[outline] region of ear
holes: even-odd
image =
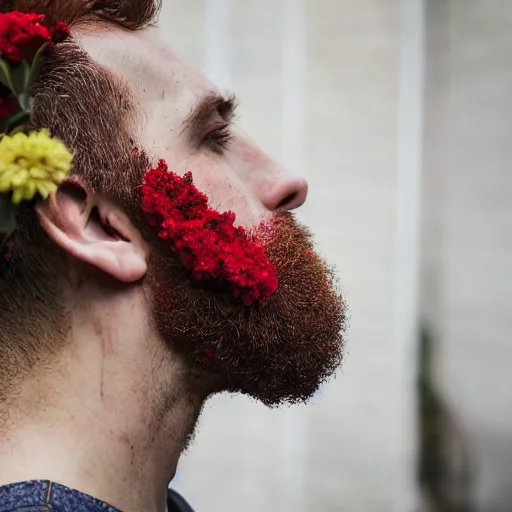
[[[146,274],[148,252],[143,239],[122,210],[107,201],[96,196],[78,180],[70,179],[62,183],[56,193],[49,196],[47,200],[38,204],[36,208],[41,224],[52,240],[74,257],[93,266],[123,282],[134,282],[139,280]]]

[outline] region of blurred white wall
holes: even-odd
[[[475,462],[476,482],[474,493],[477,510],[487,512],[510,511],[512,507],[512,379],[510,359],[512,351],[512,2],[505,0],[428,0],[429,49],[425,183],[425,310],[437,341],[437,382],[466,437]]]
[[[310,406],[274,412],[240,397],[220,397],[209,403],[202,417],[197,441],[182,460],[175,484],[200,512],[230,511],[357,512],[413,512],[415,499],[415,335],[420,291],[422,312],[437,341],[435,380],[468,442],[476,467],[475,499],[478,512],[510,511],[512,500],[512,379],[510,370],[512,318],[512,128],[512,1],[503,0],[165,0],[161,23],[171,44],[185,58],[204,70],[221,88],[235,91],[241,99],[241,123],[268,152],[308,178],[312,190],[300,217],[313,228],[323,253],[338,267],[352,315],[344,368],[336,381],[322,390]],[[427,50],[422,52],[422,28],[426,28]]]
[[[338,267],[352,316],[344,367],[337,380],[321,391],[310,406],[272,412],[242,397],[219,397],[208,404],[202,417],[196,442],[181,462],[175,484],[200,512],[230,511],[357,512],[412,512],[414,500],[414,333],[416,309],[418,204],[410,204],[408,193],[416,196],[420,169],[421,141],[421,54],[417,29],[421,29],[421,1],[371,0],[165,0],[161,23],[172,46],[186,59],[205,70],[214,81],[238,94],[241,100],[241,123],[268,152],[308,178],[311,192],[300,217],[314,229],[322,252]],[[412,25],[401,31],[403,14]]]

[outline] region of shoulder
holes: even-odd
[[[182,496],[175,491],[169,488],[168,497],[168,512],[194,512],[192,508]]]

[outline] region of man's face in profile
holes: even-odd
[[[169,169],[180,175],[191,170],[195,186],[208,196],[211,207],[221,211],[233,210],[237,217],[236,224],[250,230],[263,223],[271,227],[271,236],[264,241],[267,255],[277,272],[279,283],[278,289],[266,304],[245,305],[224,291],[197,283],[172,251],[161,247],[156,238],[148,241],[153,249],[145,284],[152,324],[160,339],[186,356],[213,392],[225,390],[246,393],[269,405],[306,400],[315,392],[321,382],[334,373],[341,361],[342,349],[341,332],[345,317],[344,305],[335,287],[331,271],[315,252],[308,232],[297,223],[289,211],[300,206],[306,200],[307,184],[270,159],[235,123],[236,101],[223,97],[203,75],[184,64],[161,40],[157,28],[148,28],[136,33],[110,27],[77,34],[79,41],[94,60],[109,70],[128,86],[139,109],[133,123],[137,144],[154,159],[166,159]]]

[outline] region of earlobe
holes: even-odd
[[[147,270],[147,252],[143,240],[124,212],[104,199],[99,199],[81,183],[75,180],[69,180],[61,185],[58,191],[36,207],[41,224],[53,241],[75,258],[91,265],[123,282],[134,282],[143,278]]]

